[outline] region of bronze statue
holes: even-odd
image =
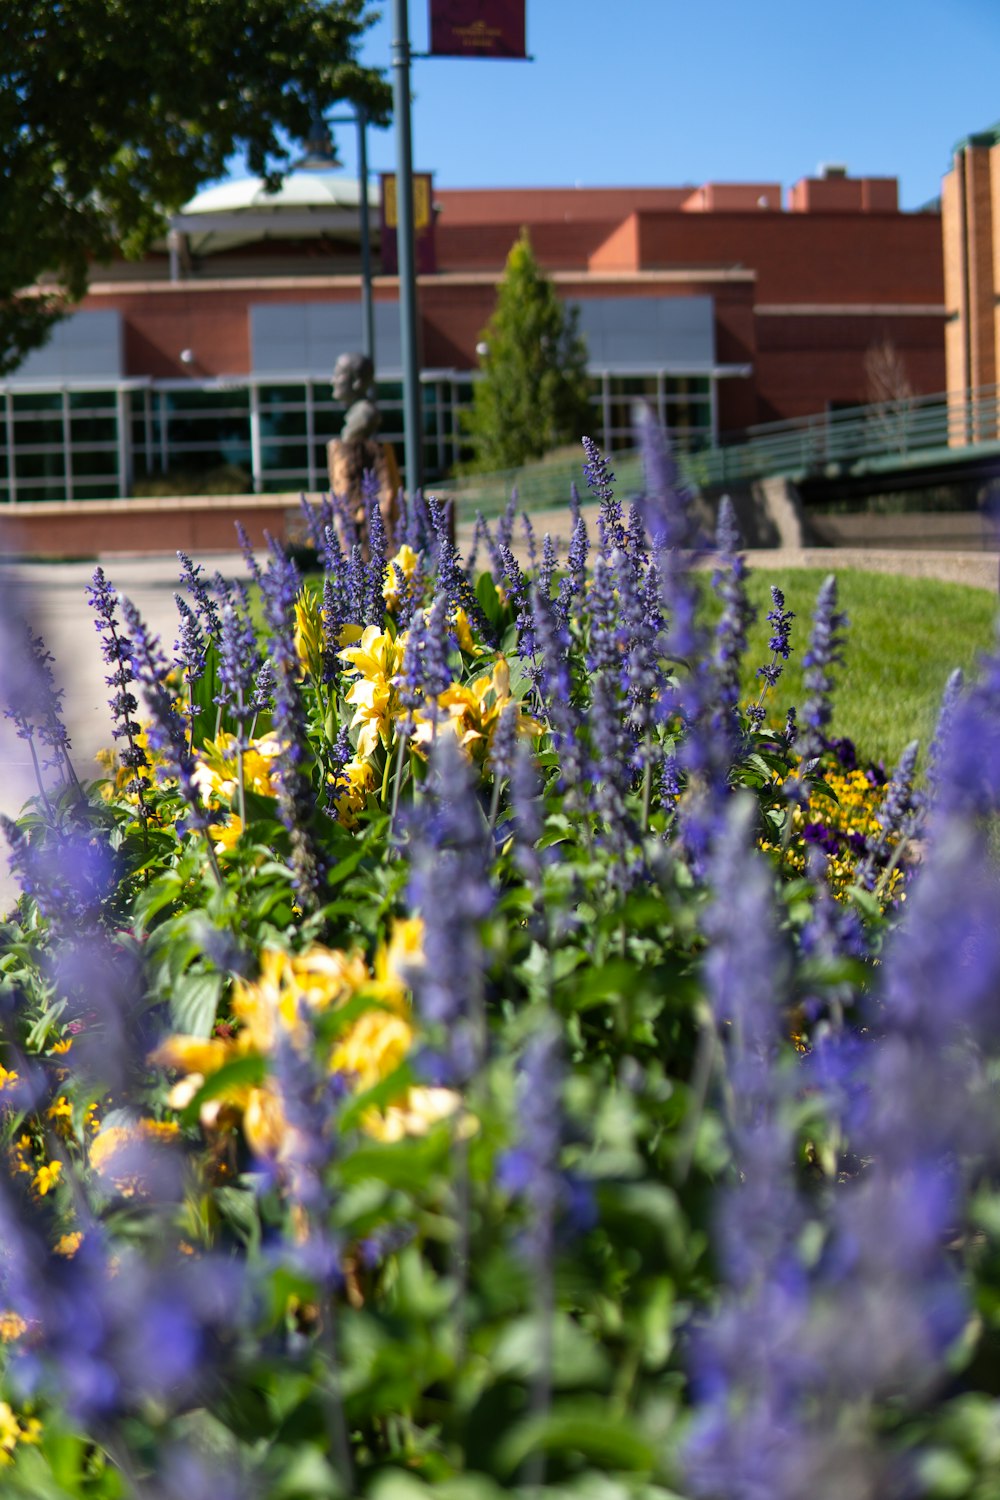
[[[362,481],[366,473],[374,474],[378,488],[378,501],[390,547],[393,542],[399,507],[400,475],[392,446],[377,439],[380,417],[377,405],[369,396],[375,374],[371,359],[360,353],[344,353],[338,357],[332,374],[332,392],[335,399],[348,407],[340,437],[330,440],[327,451],[330,485],[333,493],[350,501],[355,522],[365,541],[366,523]]]

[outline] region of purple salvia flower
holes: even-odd
[[[655,557],[665,553],[692,553],[699,550],[701,543],[689,498],[682,490],[677,469],[665,432],[649,407],[640,403],[636,408],[635,417],[642,455],[644,474],[643,492],[636,501]]]
[[[624,550],[635,570],[641,571],[648,562],[648,543],[642,510],[634,501],[629,508]]]
[[[344,586],[344,572],[346,568],[346,558],[336,526],[332,523],[324,529],[322,553],[325,572],[338,590],[342,590]]]
[[[509,772],[509,802],[513,824],[513,853],[514,861],[524,880],[533,887],[537,887],[541,876],[542,860],[538,850],[538,844],[544,831],[544,808],[541,798],[542,787],[532,751],[522,739],[515,744]]]
[[[108,842],[106,834],[98,829],[36,826],[30,835],[6,815],[0,814],[0,826],[10,846],[9,865],[21,892],[32,899],[46,919],[72,934],[81,924],[91,924],[98,920],[101,910],[115,894],[121,872],[119,859]]]
[[[16,735],[27,743],[42,801],[49,807],[41,766],[59,767],[61,783],[74,785],[82,799],[82,792],[69,756],[71,741],[62,719],[61,702],[64,689],[56,688],[52,668],[54,658],[46,649],[42,637],[34,633],[25,620],[16,620],[6,599],[3,614],[5,648],[2,681],[5,719],[13,723]],[[38,745],[46,747],[51,753],[39,762]]]
[[[275,676],[274,727],[283,749],[278,762],[278,812],[290,838],[292,868],[297,895],[305,907],[316,908],[321,898],[324,875],[323,862],[309,831],[315,810],[315,798],[307,768],[310,752],[304,709],[298,684],[299,665],[294,636],[294,606],[300,590],[300,574],[292,561],[284,556],[280,548],[272,544],[270,565],[263,581],[263,607],[270,633],[270,659]]]
[[[385,612],[383,591],[387,573],[386,558],[386,535],[384,521],[378,499],[377,480],[374,494],[366,497],[368,540],[368,561],[361,620],[364,625],[372,624],[381,626]]]
[[[474,1077],[484,1058],[486,1044],[483,1005],[483,966],[482,925],[493,909],[495,898],[490,882],[490,841],[487,825],[475,793],[469,766],[452,734],[436,735],[430,750],[426,799],[413,814],[409,904],[424,919],[423,962],[409,973],[416,1010],[429,1033],[431,1048],[438,1048],[432,1071],[445,1081],[460,1085]]]
[[[260,586],[262,577],[261,570],[248,535],[242,523],[238,521],[235,524],[241,551],[252,581]]]
[[[557,621],[552,603],[535,589],[533,597],[536,638],[536,655],[532,664],[536,690],[543,711],[547,719],[559,761],[561,787],[575,797],[579,792],[584,778],[585,760],[581,743],[581,724],[579,712],[572,702],[572,684],[568,664],[568,640],[566,631]]]
[[[400,544],[405,543],[418,553],[422,553],[430,547],[433,539],[433,532],[426,499],[420,491],[408,497],[401,490],[400,495],[400,518],[397,531]]]
[[[141,819],[144,823],[149,815],[143,795],[149,781],[140,773],[149,766],[148,759],[140,743],[141,728],[135,717],[139,705],[130,687],[135,679],[131,661],[131,643],[120,630],[117,616],[119,604],[117,593],[110,586],[102,569],[98,566],[86,591],[88,601],[96,616],[95,625],[101,641],[101,651],[105,664],[111,668],[104,681],[114,691],[109,703],[113,717],[113,739],[128,742],[119,748],[119,758],[123,766],[132,773],[124,791],[137,797]]]
[[[919,744],[915,739],[906,746],[889,783],[877,814],[878,832],[866,834],[864,853],[856,868],[855,877],[857,883],[870,889],[893,864],[897,845],[911,840],[918,834],[923,816],[923,800],[913,787]]]
[[[532,656],[535,650],[534,623],[527,581],[510,547],[499,542],[497,550],[502,570],[501,580],[515,608],[518,648],[519,653],[526,657]]]
[[[180,618],[179,634],[175,642],[175,664],[181,668],[187,681],[188,699],[184,712],[189,722],[189,731],[193,749],[195,739],[195,719],[200,710],[194,701],[194,685],[203,674],[207,656],[207,643],[194,613],[180,595],[174,595]]]
[[[348,613],[343,595],[330,576],[325,576],[323,586],[321,616],[323,636],[323,679],[326,684],[335,683],[339,677],[343,664],[339,654],[341,647],[340,642],[343,628],[348,622]]]
[[[150,745],[164,757],[165,765],[158,770],[161,778],[172,774],[177,778],[179,791],[190,809],[185,823],[194,829],[204,831],[210,821],[194,777],[197,766],[181,714],[177,710],[168,681],[170,668],[157,637],[150,633],[133,603],[123,596],[121,610],[128,632],[132,655],[132,668],[152,718],[146,734]],[[185,824],[178,822],[178,832],[183,832]]]
[[[255,715],[264,712],[269,712],[273,706],[275,690],[275,676],[273,667],[270,661],[266,659],[261,663],[255,681],[253,695],[251,702]]]
[[[955,668],[949,676],[942,697],[935,730],[930,746],[926,776],[930,802],[935,800],[940,779],[945,770],[944,749],[948,742],[953,718],[964,688],[964,674],[960,668]]]
[[[218,609],[209,589],[202,579],[203,569],[201,565],[195,565],[187,554],[179,550],[177,555],[182,564],[181,581],[188,589],[195,601],[196,610],[204,633],[213,642],[218,640],[220,621]]]
[[[255,631],[244,600],[240,606],[234,600],[222,604],[220,616],[220,632],[218,652],[218,678],[220,690],[215,703],[230,715],[237,725],[237,734],[242,740],[245,728],[255,712],[253,702],[256,682],[262,664]]]
[[[448,664],[449,632],[448,624],[449,602],[444,593],[438,593],[429,609],[415,614],[407,640],[402,669],[398,681],[400,702],[407,711],[407,728],[411,727],[414,714],[429,705],[432,717],[436,719],[438,695],[450,685],[452,678]]]
[[[426,592],[426,577],[423,554],[418,554],[417,560],[410,578],[406,578],[399,564],[393,564],[399,584],[399,596],[396,608],[397,625],[400,632],[408,630]]]
[[[495,783],[499,784],[511,776],[515,751],[518,743],[517,723],[519,710],[515,701],[509,701],[500,713],[491,739],[489,753],[489,764]]]
[[[331,504],[335,519],[335,524],[342,536],[345,548],[349,554],[354,547],[361,544],[361,530],[354,503],[346,494],[331,494]]]
[[[355,542],[352,546],[345,572],[344,585],[349,615],[351,623],[360,624],[364,616],[368,581],[363,549],[360,542]]]
[[[574,600],[584,596],[587,560],[589,545],[586,523],[578,508],[567,556],[567,572],[561,580],[556,605],[556,615],[559,625],[565,629],[568,623]]]
[[[547,596],[551,597],[553,579],[557,564],[557,554],[555,544],[550,533],[546,532],[543,536],[541,560],[538,572],[538,589]]]
[[[618,671],[622,665],[618,629],[618,606],[615,596],[615,580],[610,561],[612,555],[602,551],[594,564],[592,584],[587,596],[588,636],[587,668],[592,672],[602,669]]]
[[[327,529],[333,526],[334,522],[333,508],[328,497],[321,497],[318,503],[309,500],[304,493],[300,497],[300,506],[310,543],[320,557],[325,551],[325,537]]]
[[[800,715],[805,727],[800,732],[798,749],[804,763],[813,760],[821,754],[832,715],[831,695],[833,684],[832,668],[842,664],[847,615],[837,610],[837,587],[835,575],[830,574],[824,581],[817,597],[809,646],[803,658],[804,681],[809,695]]]
[[[629,856],[630,847],[635,841],[635,834],[625,804],[625,797],[631,786],[633,770],[633,741],[623,723],[618,670],[604,667],[591,675],[591,699],[587,719],[591,742],[592,762],[590,769],[593,807],[598,816],[599,840],[610,853],[609,875],[614,885],[622,894],[628,889],[634,872]]]
[[[448,508],[432,498],[427,503],[435,538],[436,568],[436,589],[445,593],[453,609],[463,609],[483,639],[490,645],[495,645],[495,637],[476,596],[461,566],[459,556],[450,535]]]
[[[335,821],[339,816],[336,804],[338,798],[349,788],[349,779],[345,773],[345,767],[352,758],[354,753],[347,726],[343,725],[339,731],[329,756],[326,811]]]
[[[719,733],[730,740],[731,753],[735,754],[738,741],[738,713],[741,667],[747,644],[747,633],[756,613],[746,594],[746,563],[739,550],[741,542],[734,509],[728,496],[723,496],[718,510],[717,545],[720,566],[713,573],[712,584],[722,603],[722,611],[715,633],[714,667],[717,683],[717,699],[715,707],[715,724]]]
[[[963,693],[955,691],[948,706],[947,722],[938,738],[934,824],[945,822],[950,817],[990,819],[1000,807],[1000,633],[998,629],[998,639],[993,651],[982,662],[978,679]]]
[[[561,1102],[563,1075],[560,1036],[553,1018],[546,1016],[534,1029],[521,1058],[518,1073],[516,1115],[518,1131],[517,1143],[500,1157],[497,1174],[500,1188],[525,1205],[527,1225],[522,1242],[532,1274],[547,1281],[551,1280],[557,1216],[563,1203],[564,1181],[560,1166],[564,1130]]]
[[[771,652],[771,660],[757,669],[756,676],[762,679],[760,694],[756,702],[748,707],[747,719],[752,731],[759,731],[765,719],[764,699],[768,689],[776,685],[782,673],[782,662],[788,660],[792,649],[790,642],[791,621],[795,618],[794,612],[785,609],[785,597],[781,589],[771,585],[772,610],[766,616],[773,629],[768,645]]]
[[[585,436],[582,440],[587,460],[584,466],[584,475],[589,487],[599,502],[598,532],[601,551],[607,557],[616,548],[624,549],[626,541],[625,529],[622,523],[622,508],[614,493],[613,483],[615,477],[607,461],[594,441]]]

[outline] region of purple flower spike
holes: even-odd
[[[831,574],[825,579],[818,594],[809,646],[803,660],[805,686],[809,695],[800,716],[803,723],[798,748],[804,762],[819,756],[825,745],[825,738],[832,716],[831,694],[834,685],[833,668],[843,664],[843,650],[846,639],[847,615],[837,610],[837,586],[835,576]]]
[[[428,1069],[443,1081],[458,1084],[469,1082],[483,1061],[486,1043],[483,1007],[483,953],[481,928],[496,901],[489,877],[491,846],[488,828],[471,779],[469,767],[453,735],[440,733],[432,743],[426,801],[413,815],[409,903],[422,917],[424,925],[423,962],[410,975],[416,1009],[431,1034],[431,1046],[441,1049],[427,1059]]]

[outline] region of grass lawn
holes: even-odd
[[[941,694],[950,672],[957,666],[971,676],[979,659],[994,644],[998,598],[988,590],[934,580],[833,569],[837,575],[839,607],[849,614],[847,642],[834,696],[834,731],[855,741],[861,754],[892,767],[909,739],[920,739],[923,759],[935,726]],[[748,655],[748,691],[756,666],[769,659],[767,612],[771,607],[770,585],[779,587],[796,616],[792,628],[793,654],[768,702],[770,716],[783,719],[787,706],[805,701],[800,660],[807,647],[816,594],[829,569],[773,570],[761,567],[749,575],[749,593],[760,614],[751,634]]]

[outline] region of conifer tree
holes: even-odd
[[[592,417],[589,395],[586,343],[577,331],[578,310],[564,306],[535,258],[527,231],[523,230],[509,253],[494,312],[482,336],[487,349],[480,362],[484,377],[474,384],[472,408],[465,414],[464,429],[475,455],[467,470],[480,472],[516,467],[565,443],[576,443],[588,430]]]

